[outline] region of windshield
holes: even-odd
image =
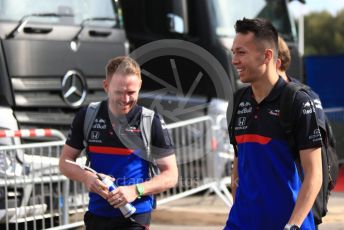
[[[71,14],[75,17],[30,17],[30,22],[35,22],[48,23],[77,25],[81,24],[83,20],[91,18],[113,18],[115,21],[98,21],[100,20],[89,21],[88,24],[98,26],[114,26],[114,24],[118,18],[116,10],[112,0],[0,0],[0,20],[13,21],[18,21],[26,15],[42,13]]]
[[[239,0],[241,1],[233,0],[214,0],[214,9],[216,17],[216,33],[220,36],[228,36],[232,37],[236,35],[235,34],[234,25],[236,21],[245,17],[248,18],[254,18],[259,17],[269,19],[273,24],[276,28],[281,36],[290,41],[294,41],[296,36],[296,32],[295,27],[291,20],[287,6],[286,1],[284,0]]]

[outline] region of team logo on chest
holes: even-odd
[[[106,124],[104,119],[99,118],[98,120],[98,118],[96,119],[95,120],[92,128],[95,129],[102,129],[102,130],[106,129]]]
[[[238,126],[244,126],[246,123],[246,117],[239,117],[238,122]]]
[[[99,131],[91,131],[89,137],[88,141],[91,143],[102,143],[102,139],[101,141],[100,136],[101,135]]]
[[[250,102],[246,101],[247,102],[242,102],[239,104],[239,108],[237,112],[238,115],[251,113],[252,111],[252,107]]]
[[[100,135],[101,134],[97,131],[92,131],[91,134],[90,138],[94,140],[95,140],[99,139]]]
[[[247,129],[246,121],[246,117],[239,117],[237,120],[237,124],[235,128],[235,130],[243,130]]]
[[[278,109],[268,109],[268,114],[272,115],[273,116],[279,117],[280,113],[280,110]]]
[[[128,126],[130,127],[125,128],[125,131],[131,133],[138,133],[142,131],[140,129],[133,126]]]

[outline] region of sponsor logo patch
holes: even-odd
[[[237,127],[236,125],[235,130],[243,130],[247,129],[248,126],[246,124],[246,117],[239,117],[237,120]]]
[[[321,135],[320,129],[319,128],[315,128],[317,129],[314,129],[313,133],[309,136],[309,140],[312,140],[314,142],[318,142],[316,141],[322,140]]]
[[[318,99],[316,99],[313,101],[315,108],[322,110],[323,108],[320,100]]]
[[[316,112],[315,111],[313,103],[314,102],[308,101],[304,103],[303,104],[303,108],[302,112],[304,115],[314,113],[312,112]]]
[[[246,101],[247,102],[242,102],[239,104],[239,108],[237,112],[238,115],[252,113],[252,107],[250,102]]]
[[[100,118],[101,119],[95,119],[95,121],[92,128],[95,129],[102,129],[102,130],[106,129],[106,125],[105,120]]]
[[[141,130],[133,126],[129,126],[131,127],[128,127],[124,130],[127,132],[133,133],[137,133],[141,132]]]
[[[251,103],[247,101],[245,102],[241,102],[239,105],[239,107],[246,107],[251,106]]]
[[[241,115],[242,114],[247,114],[252,112],[252,107],[248,107],[250,108],[243,108],[240,110],[238,110],[237,114]]]
[[[91,131],[89,135],[89,140],[87,140],[91,143],[102,143],[102,140],[100,138],[100,132],[98,131]]]
[[[277,116],[277,118],[280,114],[280,110],[278,109],[269,109],[268,113],[273,116]]]

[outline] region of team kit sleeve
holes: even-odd
[[[86,109],[84,108],[77,112],[74,118],[70,127],[70,129],[67,136],[66,144],[74,148],[82,150],[83,148],[84,150],[84,146],[83,139],[84,141],[83,129],[83,125],[85,117]]]
[[[326,131],[326,116],[324,111],[322,105],[319,95],[312,90],[310,91],[310,95],[313,101],[315,109],[316,116],[317,116],[318,125]]]
[[[156,158],[158,159],[164,157],[174,154],[174,145],[168,129],[167,128],[164,120],[161,115],[160,115],[156,113],[153,119],[152,126],[152,131],[151,136],[152,134],[151,145],[152,155]]]
[[[296,96],[295,100],[296,106],[294,107],[294,111],[296,120],[296,124],[295,129],[297,146],[299,150],[302,150],[312,148],[317,148],[322,146],[322,139],[314,104],[312,98],[303,92],[299,92]]]

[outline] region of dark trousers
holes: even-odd
[[[151,218],[151,214],[150,212],[138,214],[134,214],[130,217],[134,220],[128,219],[130,218],[118,217],[113,218],[111,217],[105,217],[97,216],[87,211],[84,216],[84,221],[86,228],[86,230],[144,230],[149,229],[150,222]]]

